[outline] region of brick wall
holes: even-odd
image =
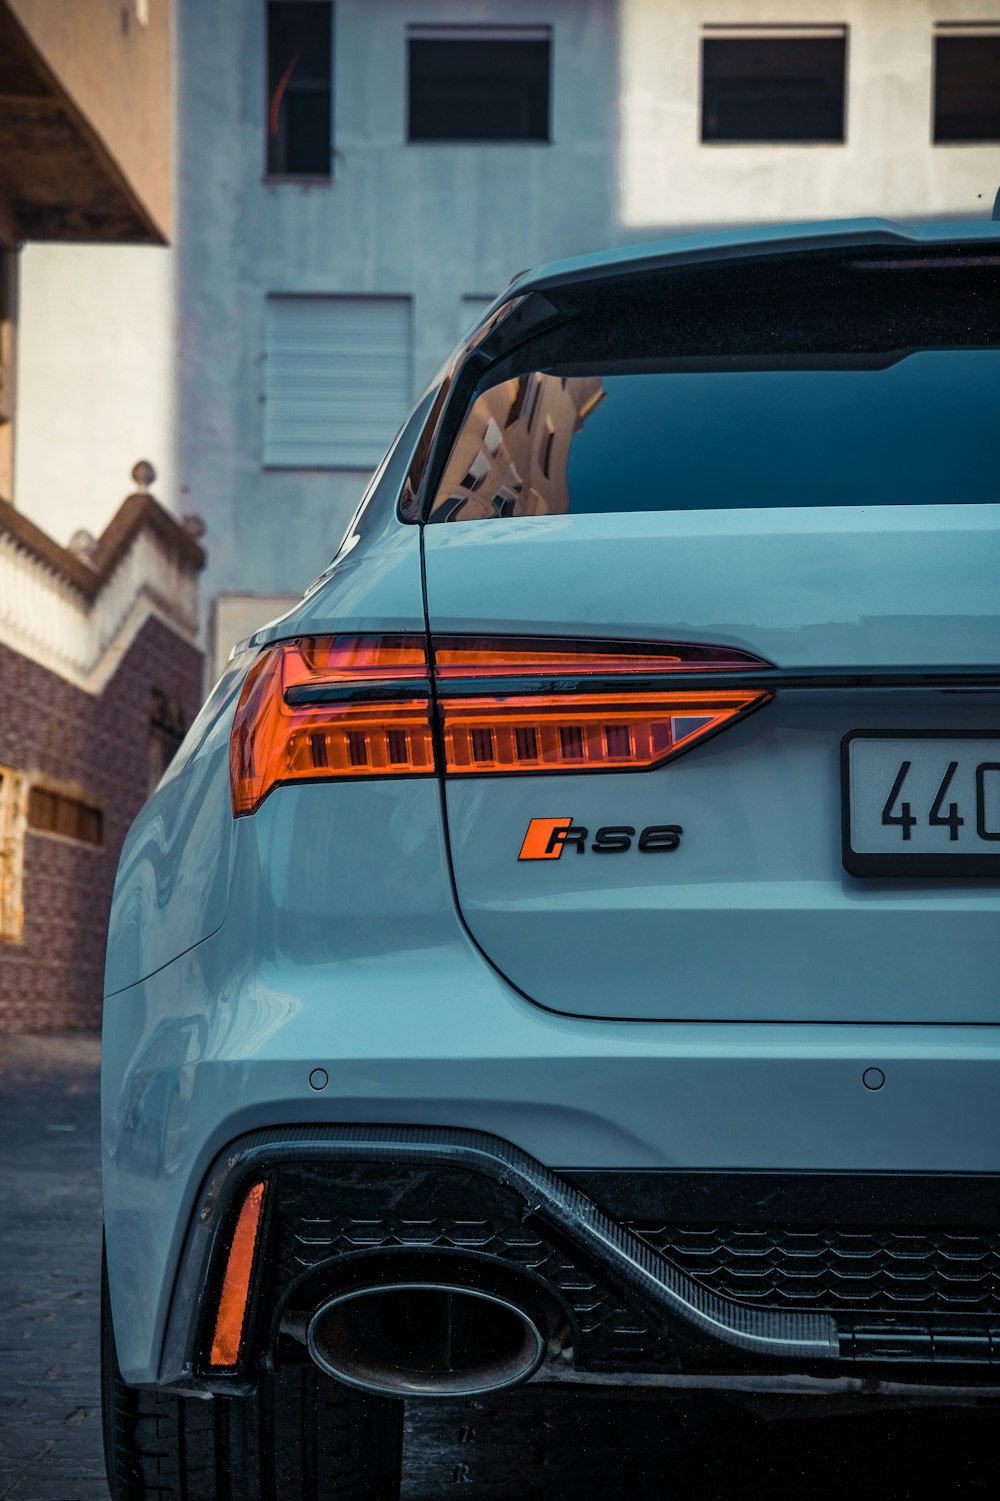
[[[27,774],[78,785],[104,807],[104,843],[100,849],[28,830],[24,863],[24,925],[20,943],[0,942],[0,1030],[25,1032],[100,1025],[105,935],[116,866],[127,829],[147,796],[150,711],[153,690],[178,701],[189,724],[201,701],[202,654],[157,620],[149,619],[138,634],[101,696],[94,697],[0,643],[0,763]]]

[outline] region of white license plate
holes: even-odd
[[[845,868],[854,875],[966,876],[1000,878],[1000,733],[903,733],[859,731],[845,737],[843,744],[843,857]]]

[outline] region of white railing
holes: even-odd
[[[148,526],[138,529],[94,599],[11,533],[0,527],[0,642],[90,693],[100,693],[147,619],[155,617],[192,642],[198,631],[197,572],[190,563],[184,565]]]

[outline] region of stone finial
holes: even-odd
[[[68,550],[90,567],[96,567],[96,557],[99,546],[97,539],[86,529],[79,529],[73,533],[68,545]]]
[[[156,470],[148,460],[142,459],[135,464],[130,475],[140,491],[147,493],[156,478]]]

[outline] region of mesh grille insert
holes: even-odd
[[[973,1313],[1000,1314],[1000,1230],[981,1229],[974,1232],[938,1227],[833,1229],[825,1227],[773,1227],[668,1225],[633,1220],[630,1229],[675,1265],[720,1295],[764,1307],[832,1311]]]

